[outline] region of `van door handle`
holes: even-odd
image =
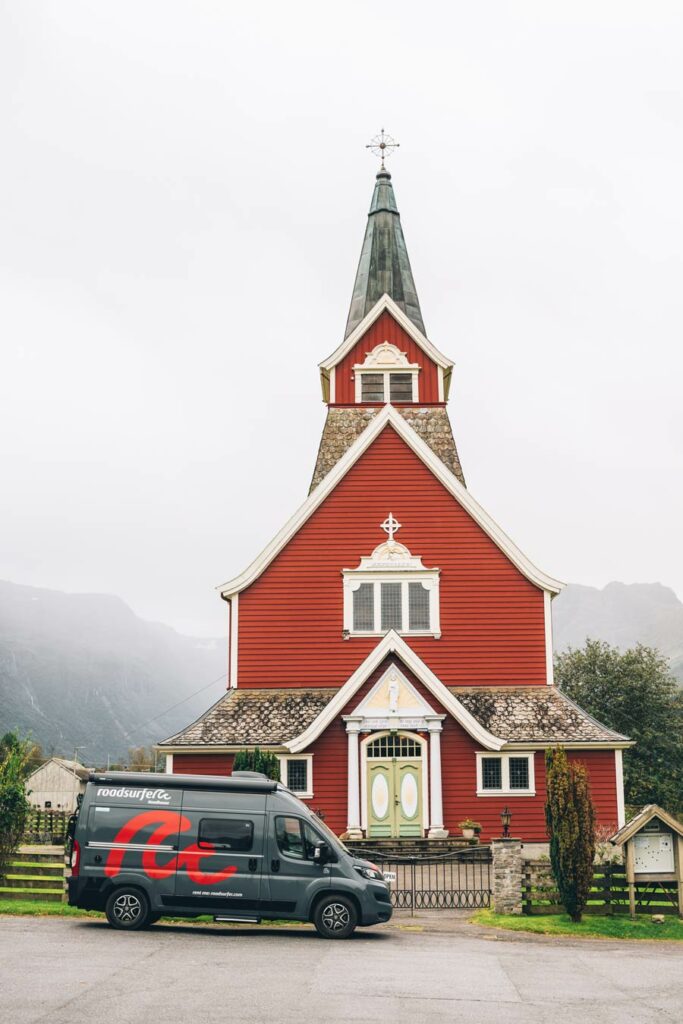
[[[280,860],[276,858],[271,860],[271,869],[273,873],[279,872],[280,868]]]
[[[248,862],[248,865],[249,871],[254,872],[257,870],[257,859],[255,858],[250,858]]]

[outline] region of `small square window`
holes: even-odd
[[[520,758],[518,757],[511,757],[509,761],[509,783],[510,789],[529,789],[529,761],[527,757]]]
[[[502,789],[502,762],[500,758],[482,758],[482,789],[497,790]]]
[[[294,792],[304,793],[308,791],[308,759],[288,759],[286,763],[287,767],[287,787]]]

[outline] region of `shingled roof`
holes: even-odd
[[[273,744],[278,745],[304,731],[315,719],[337,692],[336,688],[297,688],[288,690],[258,689],[231,689],[189,727],[163,741],[161,745],[190,746]]]
[[[450,691],[489,732],[504,738],[510,743],[527,742],[539,743],[544,742],[625,742],[628,738],[606,727],[587,713],[554,686],[534,686],[506,687],[448,687]]]
[[[266,689],[237,689],[229,691],[192,725],[163,741],[160,746],[204,746],[281,745],[304,732],[314,721],[339,690],[327,688]],[[512,743],[624,742],[628,739],[599,723],[553,686],[525,686],[521,687],[448,687],[450,691],[486,730]]]

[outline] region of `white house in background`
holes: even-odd
[[[42,809],[63,810],[71,812],[75,811],[78,794],[84,792],[90,770],[77,762],[56,757],[52,757],[31,773],[26,782],[26,788],[29,801],[32,805]]]

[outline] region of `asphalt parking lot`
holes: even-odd
[[[516,1024],[596,1022],[618,1024],[683,1020],[683,949],[675,944],[555,940],[485,931],[456,920],[449,931],[442,915],[433,930],[416,931],[411,918],[394,918],[392,925],[359,931],[350,941],[322,941],[309,928],[255,928],[160,925],[141,933],[119,934],[98,920],[0,917],[0,1020],[20,1024],[120,1024],[145,1021],[208,1022],[407,1022],[466,1020],[475,1024]]]

